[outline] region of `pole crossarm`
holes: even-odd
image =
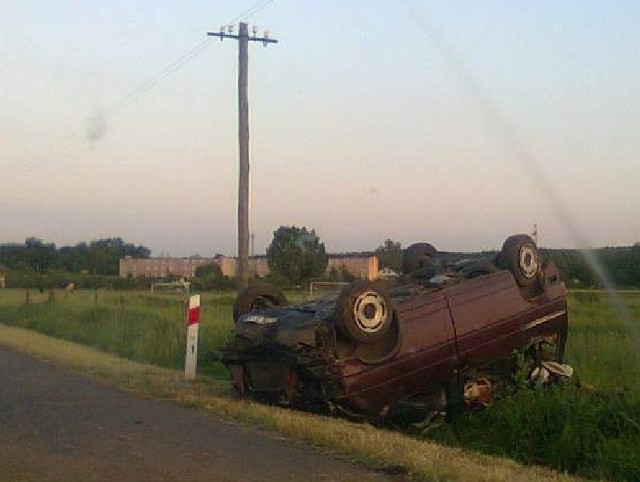
[[[207,32],[207,36],[214,36],[219,37],[221,41],[225,38],[229,38],[237,40],[241,39],[241,35],[237,34],[233,34],[221,32]],[[267,37],[246,36],[248,41],[254,41],[261,42],[265,45],[271,43],[278,43],[278,40]]]

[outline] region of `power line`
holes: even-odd
[[[229,24],[234,24],[243,19],[246,20],[256,13],[264,8],[275,0],[260,0],[251,7],[239,15],[229,22]]]
[[[208,38],[198,44],[176,60],[163,69],[153,77],[144,82],[114,103],[108,108],[104,110],[99,114],[104,118],[114,116],[135,102],[159,84],[164,79],[198,56],[212,43],[213,39]],[[62,144],[63,146],[76,137],[81,137],[78,132],[73,132],[60,138],[49,146],[39,157],[47,155],[53,150],[56,145]]]
[[[193,47],[183,55],[163,69],[153,77],[144,82],[130,92],[114,103],[109,108],[105,110],[105,116],[111,116],[118,113],[136,101],[155,87],[160,82],[167,77],[181,68],[186,64],[198,56],[213,42],[213,38],[207,38]],[[232,19],[228,24],[234,24],[239,20],[243,18],[248,18],[263,9],[275,0],[258,0],[255,4]]]
[[[214,38],[207,38],[193,47],[184,54],[161,70],[154,76],[143,82],[101,112],[105,118],[116,115],[134,103],[158,85],[163,80],[180,69],[189,62],[197,57],[213,42]],[[235,24],[239,19],[248,18],[272,3],[275,0],[259,0],[249,8],[232,19],[228,24]],[[44,152],[46,154],[53,150],[54,146],[61,143],[66,143],[79,135],[76,131],[60,138],[57,142],[52,143]]]
[[[111,116],[116,114],[134,102],[139,98],[155,87],[158,83],[176,71],[195,58],[207,48],[212,43],[212,39],[205,39],[182,56],[162,70],[152,78],[144,82],[122,98],[105,111],[105,116]]]

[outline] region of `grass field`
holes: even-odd
[[[638,292],[626,292],[619,295],[629,319],[623,320],[613,298],[605,293],[572,293],[569,298],[570,326],[567,355],[570,362],[577,368],[582,382],[595,388],[610,391],[625,390],[640,397],[640,291]]]
[[[185,346],[185,296],[177,293],[125,292],[99,291],[79,291],[67,294],[61,291],[40,293],[35,290],[28,293],[24,290],[1,290],[0,295],[0,321],[6,324],[32,329],[45,334],[96,347],[104,351],[137,361],[154,364],[160,366],[177,368],[183,363]],[[231,335],[233,293],[207,293],[202,295],[202,310],[199,340],[199,362],[202,367],[219,376],[226,376],[222,367],[206,363],[207,354],[225,344]]]
[[[526,390],[500,400],[487,410],[464,414],[452,423],[428,433],[426,437],[457,447],[466,447],[491,454],[511,457],[526,463],[539,463],[588,477],[621,480],[640,480],[640,349],[640,294],[626,293],[620,295],[629,319],[623,320],[612,298],[603,293],[576,293],[569,296],[570,331],[567,348],[568,361],[576,368],[583,388],[558,390]],[[49,293],[30,292],[28,298],[24,290],[0,290],[0,321],[95,347],[125,358],[170,368],[181,368],[184,355],[184,296],[172,293],[126,292],[77,292],[66,295],[62,292]],[[224,367],[206,360],[207,354],[223,346],[230,337],[232,324],[231,313],[234,293],[205,293],[202,298],[203,311],[200,332],[199,365],[205,373],[221,380],[227,377]],[[421,440],[425,434],[412,434]]]

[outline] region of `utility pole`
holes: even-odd
[[[230,38],[238,40],[238,100],[239,122],[238,128],[239,138],[239,179],[238,202],[238,252],[237,275],[241,287],[248,287],[249,279],[248,259],[249,255],[249,215],[248,211],[249,201],[249,133],[248,104],[248,41],[261,41],[265,47],[270,43],[277,43],[277,39],[270,39],[267,30],[262,37],[257,37],[257,27],[253,26],[253,36],[249,36],[248,23],[240,22],[238,35],[233,34],[233,26],[223,27],[217,32],[208,32],[207,35],[219,37],[221,41],[225,38]]]

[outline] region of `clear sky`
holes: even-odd
[[[442,250],[497,249],[508,234],[530,231],[537,222],[541,246],[576,246],[581,232],[591,246],[628,245],[640,240],[640,1],[382,1],[273,0],[247,20],[281,41],[266,48],[256,42],[250,46],[251,176],[251,225],[257,253],[263,252],[279,224],[314,227],[331,252],[372,250],[388,237],[403,242],[429,241]],[[114,235],[151,248],[155,255],[235,254],[237,177],[236,42],[213,40],[202,52],[142,95],[126,96],[166,68],[257,1],[6,1],[0,2],[0,242],[20,242],[32,235],[62,245]]]

